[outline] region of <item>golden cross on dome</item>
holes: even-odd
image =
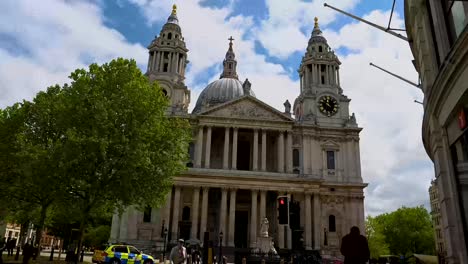
[[[175,3],[172,7],[172,14],[175,15],[177,11],[177,7]]]
[[[232,44],[232,42],[234,39],[231,35],[229,39],[227,39],[231,42],[229,43]]]
[[[314,22],[314,27],[318,27],[318,19],[316,16],[314,19],[315,24]]]

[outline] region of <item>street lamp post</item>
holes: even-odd
[[[223,262],[222,255],[222,246],[223,232],[221,231],[219,235],[220,242],[219,243],[219,262],[217,263],[223,263],[222,260]]]
[[[168,230],[166,227],[163,232],[164,238],[164,242],[163,257],[163,264],[165,261],[166,245]]]

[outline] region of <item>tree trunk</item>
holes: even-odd
[[[89,214],[89,210],[87,206],[83,213],[83,217],[80,224],[78,248],[76,249],[75,264],[77,264],[81,253],[84,235],[84,231],[87,223],[87,219]]]
[[[42,205],[41,208],[40,218],[39,221],[36,231],[36,238],[33,246],[37,246],[36,251],[36,255],[34,256],[40,256],[41,247],[40,244],[42,237],[47,210],[49,206],[50,205]]]

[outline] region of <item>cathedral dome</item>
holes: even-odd
[[[220,77],[220,79],[208,84],[198,97],[193,113],[198,113],[208,108],[236,99],[245,95],[255,96],[251,89],[251,85],[248,79],[243,83],[238,80],[238,76],[236,70],[237,62],[235,59],[235,55],[232,47],[233,43],[232,42],[233,38],[231,36],[227,53],[223,63],[224,70]]]
[[[240,97],[244,95],[242,83],[238,80],[233,78],[223,78],[213,82],[206,86],[206,87],[199,96],[193,111],[195,113],[200,112],[203,108],[207,108],[219,104],[227,102]]]

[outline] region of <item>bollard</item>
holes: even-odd
[[[54,251],[54,247],[52,247],[49,259],[49,261],[53,261]]]
[[[18,246],[17,245],[17,250],[15,256],[15,258],[14,258],[16,261],[19,260],[20,251],[20,247]]]

